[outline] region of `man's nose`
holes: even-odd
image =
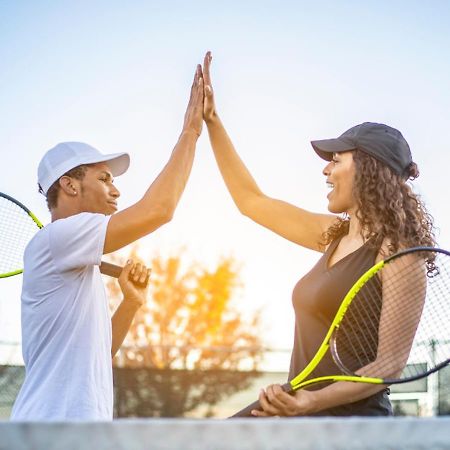
[[[111,189],[110,194],[115,198],[121,197],[119,196],[121,195],[119,190],[114,186],[113,185],[112,191]]]

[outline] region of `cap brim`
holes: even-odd
[[[130,157],[128,153],[121,153],[113,155],[108,155],[114,157],[105,161],[111,169],[113,176],[117,176],[121,175],[127,171],[129,167],[130,163]]]
[[[96,157],[95,160],[90,161],[86,161],[84,164],[94,163],[98,163],[102,162],[106,163],[109,167],[113,176],[119,176],[126,172],[129,167],[130,163],[130,157],[128,153],[116,153],[112,154],[102,155],[102,157]]]
[[[339,138],[330,139],[311,141],[311,144],[316,153],[323,159],[329,161],[332,159],[332,154],[342,152],[356,150],[356,148],[354,145]]]

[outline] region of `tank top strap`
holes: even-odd
[[[324,269],[327,270],[328,268],[328,264],[330,257],[334,252],[339,244],[343,236],[340,236],[332,241],[328,246],[323,255],[321,258],[321,262]]]
[[[357,261],[365,265],[370,262],[374,264],[379,251],[379,248],[369,245],[372,239],[367,240],[364,244],[349,254],[345,256],[330,267],[329,266],[329,259],[338,246],[343,236],[340,236],[331,242],[322,257],[322,265],[325,270],[331,270],[336,266],[341,268],[342,272],[346,270],[346,266]]]
[[[343,236],[340,236],[332,241],[328,246],[324,254],[328,256],[332,254],[339,244]]]

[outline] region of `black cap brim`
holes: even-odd
[[[319,140],[311,141],[311,144],[316,153],[323,159],[328,161],[332,160],[333,153],[357,150],[354,144],[339,138],[335,138],[333,139]]]

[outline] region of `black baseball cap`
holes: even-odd
[[[365,122],[349,129],[337,138],[311,141],[312,146],[318,155],[323,159],[329,161],[332,159],[332,154],[346,151],[359,150],[368,154],[387,165],[400,175],[407,175],[407,171],[411,163],[413,162],[409,146],[402,134],[396,129],[384,124]]]

